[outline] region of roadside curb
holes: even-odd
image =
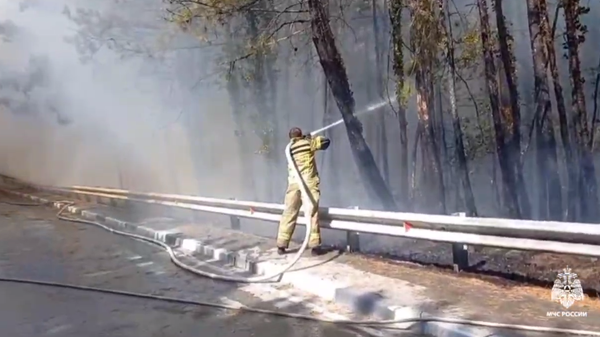
[[[80,216],[85,219],[96,221],[116,230],[125,231],[163,242],[172,247],[193,255],[197,254],[236,269],[256,275],[264,275],[273,273],[281,269],[281,265],[266,261],[259,261],[251,254],[233,251],[204,244],[203,242],[175,231],[162,231],[107,216],[75,206],[68,206],[65,211]],[[298,289],[324,299],[346,306],[356,313],[362,315],[367,311],[374,317],[381,320],[398,320],[419,317],[425,318],[431,315],[413,307],[393,305],[379,296],[350,287],[340,287],[332,281],[314,276],[303,270],[283,274],[281,282],[291,285]],[[499,337],[503,336],[488,329],[468,327],[463,325],[437,322],[423,322],[397,324],[397,328],[406,328],[418,324],[421,333],[439,337]],[[30,194],[9,190],[5,190],[10,194],[44,204],[50,205],[54,208],[59,209],[67,205],[67,201],[54,201]],[[63,195],[68,198],[89,201],[87,197],[75,193],[63,192],[56,195]],[[93,200],[99,204],[113,206],[112,201],[99,200]]]

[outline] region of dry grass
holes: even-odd
[[[488,295],[489,302],[497,301],[502,302],[509,300],[514,302],[528,300],[532,298],[545,302],[550,303],[551,284],[541,285],[541,282],[536,285],[481,273],[477,273],[477,271],[456,273],[448,268],[441,268],[434,266],[402,261],[392,261],[385,258],[373,256],[365,256],[356,254],[348,258],[345,262],[359,269],[366,270],[384,276],[403,279],[425,286],[431,290],[443,286],[443,293],[449,297],[462,294],[467,290],[471,294],[475,289],[480,293]],[[591,310],[600,310],[600,299],[596,296],[588,296],[582,301],[578,302],[575,306]],[[582,273],[587,278],[594,273]],[[578,268],[577,273],[581,273]],[[519,291],[514,291],[516,287]]]

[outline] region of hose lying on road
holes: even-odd
[[[262,314],[327,323],[346,325],[356,325],[378,327],[383,327],[387,329],[400,330],[405,330],[386,325],[403,323],[432,322],[437,322],[468,325],[475,326],[542,332],[589,336],[600,336],[600,332],[542,327],[496,323],[490,322],[448,318],[432,317],[415,317],[397,320],[381,321],[376,321],[340,320],[316,317],[315,316],[256,308],[240,305],[230,305],[162,296],[125,291],[92,287],[62,283],[25,279],[9,278],[0,277],[0,282],[4,282],[26,284],[79,290],[139,298],[153,300],[164,301],[173,303],[200,306]]]
[[[97,225],[115,234],[127,236],[144,241],[159,245],[166,250],[175,264],[181,268],[201,276],[217,280],[241,283],[252,283],[279,282],[282,276],[292,268],[301,258],[308,245],[312,226],[311,219],[311,213],[313,208],[317,206],[306,186],[301,176],[300,171],[292,157],[291,152],[291,142],[285,147],[285,154],[289,165],[294,168],[296,180],[300,187],[304,210],[304,216],[306,220],[306,231],[303,243],[290,262],[280,270],[272,274],[253,277],[239,277],[229,276],[212,273],[185,265],[177,259],[173,251],[170,246],[160,241],[129,233],[116,230],[98,223],[80,219],[67,218],[62,215],[63,211],[69,206],[75,204],[70,201],[61,201],[60,203],[66,205],[58,212],[57,217],[62,220]],[[25,204],[22,206],[31,206],[36,204]]]
[[[373,326],[387,329],[406,330],[395,326],[393,324],[433,322],[456,324],[499,329],[504,329],[572,335],[591,336],[600,336],[600,332],[581,330],[499,323],[465,319],[438,317],[413,317],[395,320],[338,320],[293,313],[256,308],[241,305],[239,306],[191,300],[109,289],[27,279],[11,278],[0,277],[0,282],[18,283],[72,289],[125,296],[176,303],[217,308],[263,314],[328,323],[343,325],[350,325]],[[208,273],[189,266],[179,260],[171,247],[163,242],[145,237],[112,229],[98,222],[82,219],[66,217],[61,214],[74,203],[70,201],[61,201],[64,205],[57,214],[58,218],[64,221],[95,225],[112,233],[133,238],[142,241],[160,246],[166,250],[174,264],[187,271],[203,276]],[[40,206],[45,204],[24,204],[4,201],[0,201],[10,205],[23,206]]]
[[[0,201],[0,203],[3,203],[8,205],[17,206],[41,206],[44,204],[36,203],[26,203],[16,202]]]
[[[59,211],[56,216],[61,220],[86,224],[91,224],[102,228],[112,233],[136,239],[142,241],[157,245],[166,250],[169,255],[172,262],[179,267],[194,274],[213,279],[232,282],[243,283],[259,283],[266,282],[280,276],[293,266],[293,263],[281,271],[274,275],[269,275],[249,278],[228,276],[212,273],[189,266],[179,260],[171,246],[159,240],[154,239],[131,233],[121,231],[113,229],[98,222],[76,218],[66,217],[62,214],[68,207],[73,205],[74,203],[70,201],[61,201],[58,203],[65,204]]]

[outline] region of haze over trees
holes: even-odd
[[[49,79],[52,75],[49,68],[49,61],[46,56],[37,54],[28,57],[24,69],[15,69],[15,67],[6,65],[5,62],[0,63],[0,71],[2,71],[2,76],[0,76],[0,106],[8,109],[14,113],[30,115],[35,115],[54,118],[57,123],[65,125],[69,123],[68,117],[57,109],[57,104],[58,96],[55,90],[50,83]],[[14,22],[7,20],[0,23],[0,43],[5,49],[13,47],[12,42],[27,34],[27,31],[17,26]],[[5,60],[13,57],[19,57],[5,52],[3,56]]]
[[[192,144],[191,153],[198,176],[207,161],[199,147],[204,141],[198,124],[209,123],[213,115],[197,112],[206,103],[193,100],[209,87],[227,92],[231,126],[221,137],[235,139],[238,151],[227,155],[240,166],[244,193],[237,198],[280,202],[286,173],[283,151],[288,127],[299,126],[309,131],[343,118],[343,125],[325,132],[334,142],[331,149],[320,158],[324,204],[444,214],[460,211],[482,216],[597,222],[599,209],[597,171],[598,94],[600,83],[600,56],[594,47],[600,40],[593,25],[585,25],[600,16],[600,5],[574,0],[527,0],[522,2],[494,0],[174,0],[164,1],[120,0],[91,6],[91,2],[77,1],[64,7],[63,15],[77,28],[66,40],[78,51],[82,62],[93,63],[101,52],[116,53],[126,62],[138,61],[142,75],[164,79],[165,83],[174,83],[183,98],[170,101],[173,110],[185,111],[184,127]]]

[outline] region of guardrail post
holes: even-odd
[[[235,230],[239,230],[241,229],[240,218],[232,215],[231,217],[230,215],[230,225],[231,229]],[[236,200],[236,198],[230,198],[230,200]]]
[[[359,233],[357,232],[348,231],[346,232],[347,240],[347,244],[346,251],[349,252],[359,252],[360,250],[360,242]],[[359,207],[354,205],[353,209],[359,209]]]
[[[455,272],[461,272],[469,267],[468,246],[462,243],[452,243],[453,264],[453,268]],[[466,217],[466,212],[459,212],[451,214],[454,216]]]

